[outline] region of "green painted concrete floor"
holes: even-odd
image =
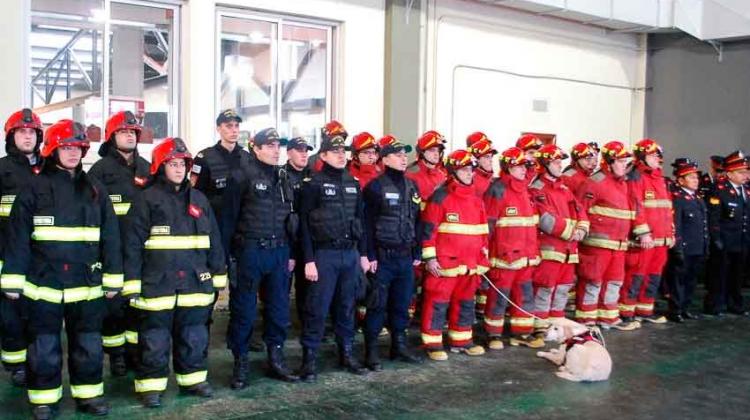
[[[148,410],[140,407],[132,393],[132,377],[113,379],[105,374],[106,395],[113,406],[109,418],[124,419],[226,419],[259,418],[264,419],[413,418],[634,419],[750,419],[750,319],[730,316],[723,319],[692,321],[683,324],[647,325],[634,332],[604,332],[615,365],[609,382],[589,384],[572,383],[556,378],[552,363],[535,357],[533,349],[509,348],[480,357],[452,355],[448,362],[428,362],[420,366],[387,362],[385,371],[362,378],[339,371],[336,366],[335,344],[328,343],[322,350],[322,364],[318,384],[287,384],[263,377],[265,354],[252,353],[253,379],[249,388],[238,392],[228,388],[232,365],[231,354],[224,347],[223,335],[229,314],[222,312],[215,315],[216,323],[212,331],[209,377],[216,390],[214,398],[206,400],[178,395],[173,378],[161,409]],[[3,378],[0,393],[2,419],[29,418],[23,390],[14,388]],[[301,361],[301,350],[294,332],[287,344],[287,359],[295,369]],[[75,412],[67,389],[59,418],[88,418]],[[388,337],[381,339],[382,354],[387,353]],[[418,340],[417,331],[413,330],[409,339],[415,344]]]

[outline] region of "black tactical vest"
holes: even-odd
[[[319,193],[318,207],[309,213],[309,225],[314,242],[320,244],[341,243],[352,242],[352,246],[362,235],[362,225],[357,213],[358,202],[361,198],[359,184],[346,170],[339,173],[331,173],[325,170],[313,174],[311,181]]]
[[[221,151],[216,149],[222,145],[218,145],[206,149],[202,152],[206,165],[210,172],[210,180],[207,191],[204,191],[212,206],[215,212],[219,215],[222,202],[222,196],[227,188],[233,183],[239,183],[244,182],[246,173],[249,169],[250,158],[249,153],[241,149],[237,150],[240,155],[239,163],[238,167],[232,168],[229,163]]]
[[[375,225],[375,239],[378,246],[386,248],[400,248],[411,247],[416,244],[416,222],[420,209],[420,199],[417,187],[413,181],[404,177],[402,181],[406,183],[403,194],[388,174],[377,178],[381,185],[381,206],[378,218]]]
[[[286,222],[293,209],[293,192],[285,170],[279,167],[267,165],[256,160],[249,164],[245,189],[243,193],[239,222],[237,228],[237,234],[240,238],[251,239],[287,240]]]

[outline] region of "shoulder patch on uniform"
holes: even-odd
[[[709,200],[709,204],[714,205],[719,205],[720,203],[720,199],[716,197],[711,197]]]
[[[194,163],[192,166],[191,171],[196,174],[200,174],[202,169],[203,168],[199,165]]]
[[[204,158],[204,154],[202,150],[200,153],[199,151],[196,155],[197,158]]]
[[[601,171],[597,171],[589,177],[589,178],[595,182],[600,182],[605,179],[606,175]]]
[[[541,179],[537,178],[530,184],[529,188],[539,189],[543,188],[544,184],[544,183]]]
[[[568,176],[572,176],[576,174],[577,172],[578,171],[574,168],[570,167],[563,171],[563,175]]]

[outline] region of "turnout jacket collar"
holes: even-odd
[[[502,182],[512,190],[515,192],[521,192],[528,189],[528,184],[527,180],[519,180],[507,173],[504,173],[501,177]]]

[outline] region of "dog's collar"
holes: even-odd
[[[566,347],[566,351],[570,350],[574,345],[580,344],[584,344],[587,342],[592,341],[597,343],[602,344],[592,333],[592,331],[588,330],[587,331],[572,337],[565,341]]]

